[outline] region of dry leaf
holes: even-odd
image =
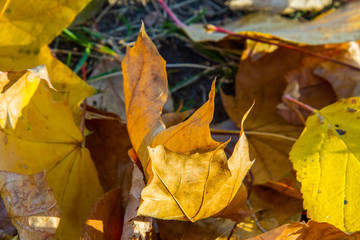
[[[328,81],[332,86],[338,98],[338,99],[345,98],[353,96],[360,96],[360,71],[356,70],[327,61],[323,63],[314,69],[314,73],[318,76],[322,77]],[[348,63],[354,66],[360,67],[360,46],[359,48],[360,41],[346,43],[338,46],[340,53],[334,56],[335,59]]]
[[[45,171],[32,175],[27,175],[8,172],[0,171],[0,182],[1,196],[4,200],[5,205],[9,216],[12,220],[16,227],[19,235],[21,239],[55,239],[55,235],[60,221],[60,210],[55,199],[52,191],[48,185],[46,179],[46,175]]]
[[[302,128],[287,124],[285,120],[277,113],[277,106],[281,101],[281,97],[286,85],[284,74],[290,70],[297,68],[303,54],[296,52],[291,52],[281,48],[269,54],[266,54],[256,61],[252,61],[251,54],[251,49],[247,49],[244,53],[236,76],[235,89],[235,98],[229,95],[221,94],[224,106],[230,118],[240,127],[243,115],[255,100],[254,107],[245,124],[245,131],[254,131],[256,135],[247,134],[250,151],[250,158],[256,160],[252,169],[255,184],[261,184],[271,180],[276,181],[291,171],[292,167],[288,158],[288,153],[294,142],[286,139],[262,135],[261,132],[278,134],[287,137],[298,137]]]
[[[213,83],[208,102],[199,109],[186,121],[165,130],[165,126],[161,120],[161,111],[167,95],[167,84],[164,60],[160,56],[142,27],[134,47],[128,50],[123,62],[125,98],[129,134],[134,148],[138,155],[146,175],[147,185],[140,196],[142,200],[138,211],[139,215],[165,219],[177,219],[193,221],[212,216],[226,216],[229,212],[224,208],[229,207],[237,212],[246,198],[246,194],[237,194],[242,188],[242,180],[253,163],[249,160],[246,136],[241,132],[239,141],[232,157],[228,161],[224,151],[225,144],[214,141],[211,137],[209,126],[213,116],[215,89],[215,82]]]
[[[160,56],[154,45],[145,33],[144,26],[142,26],[137,40],[134,47],[127,50],[126,55],[122,61],[122,65],[124,81],[124,90],[128,132],[133,146],[139,157],[143,166],[147,166],[147,146],[150,146],[154,138],[158,132],[162,131],[165,127],[161,120],[162,107],[167,99],[168,86],[166,73],[165,62]]]
[[[124,222],[124,210],[122,204],[123,199],[122,196],[122,188],[116,188],[106,193],[106,194],[96,203],[91,212],[84,226],[81,239],[94,240],[119,240],[122,235],[122,230]]]
[[[341,43],[360,39],[360,13],[358,10],[360,6],[360,2],[356,1],[352,1],[342,8],[323,14],[311,21],[302,23],[276,15],[272,16],[264,13],[252,14],[243,17],[236,21],[222,27],[229,30],[246,36],[277,41],[310,45],[317,45]],[[188,36],[195,41],[218,41],[224,38],[224,34],[218,33],[206,34],[203,29],[203,25],[195,24],[184,28]]]
[[[123,186],[127,180],[129,169],[133,164],[129,158],[127,152],[131,147],[131,143],[127,132],[126,125],[122,123],[120,118],[116,114],[106,113],[100,110],[92,108],[87,108],[87,112],[99,114],[105,118],[99,119],[94,119],[86,120],[86,127],[92,133],[86,137],[86,146],[90,151],[91,156],[99,173],[99,178],[105,191],[108,191],[119,186]]]
[[[291,13],[295,11],[319,11],[330,4],[331,4],[331,0],[288,0],[284,1],[262,0],[231,0],[229,6],[233,10],[237,10],[260,11],[268,11],[272,13],[278,13],[287,14]]]
[[[18,120],[15,126],[2,128],[0,132],[0,138],[3,143],[0,149],[0,171],[7,171],[24,174],[33,174],[46,169],[48,182],[54,193],[55,198],[62,212],[62,219],[57,233],[58,237],[69,239],[77,238],[80,234],[82,226],[93,205],[103,193],[95,166],[91,159],[88,149],[81,146],[83,138],[73,119],[72,113],[68,99],[61,101],[54,101],[50,90],[45,81],[37,77],[30,71],[26,71],[18,81],[24,83],[20,86],[16,83],[7,85],[2,94],[6,95],[8,91],[21,99],[22,93],[31,97],[27,105],[23,106],[17,102],[16,97],[8,98],[9,102],[1,102],[5,105],[8,104],[13,109],[20,108],[13,117]],[[21,87],[34,90],[31,92],[24,92]],[[2,118],[5,125],[9,126],[9,122]],[[20,91],[14,91],[14,87]]]
[[[261,235],[248,240],[276,240],[274,239],[283,240],[311,240],[315,239],[328,240],[337,240],[341,239],[348,240],[353,240],[360,239],[355,234],[352,236],[338,229],[332,225],[327,223],[320,223],[313,221],[309,221],[308,223],[300,222],[296,222],[284,225]]]

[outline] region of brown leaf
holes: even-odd
[[[152,229],[152,219],[147,217],[137,217],[137,212],[140,202],[140,196],[141,192],[145,186],[145,182],[144,180],[143,173],[135,166],[133,166],[132,171],[131,182],[129,187],[130,188],[123,192],[123,196],[125,209],[124,223],[122,239],[123,240],[136,238],[137,240],[141,235],[145,239],[149,239],[145,237],[150,236],[150,232]]]
[[[300,220],[301,215],[303,210],[302,203],[302,199],[297,199],[279,192],[269,187],[263,186],[254,186],[250,195],[249,200],[253,210],[258,212],[256,214],[259,224],[266,230],[273,229],[283,224],[291,222]]]
[[[106,193],[97,203],[96,203],[91,212],[87,220],[83,229],[82,235],[82,239],[96,240],[119,240],[122,234],[122,230],[124,222],[124,210],[122,204],[123,199],[122,196],[122,192],[121,188],[116,188]]]
[[[32,175],[27,175],[8,172],[0,171],[0,185],[2,190],[1,195],[3,199],[9,215],[17,229],[21,239],[55,239],[55,234],[60,221],[60,210],[53,195],[52,191],[48,185],[46,179],[46,175],[45,171]]]
[[[314,69],[314,73],[318,76],[322,77],[330,82],[338,98],[338,99],[351,97],[352,96],[360,96],[360,72],[341,65],[326,61]],[[338,60],[349,63],[354,66],[360,66],[360,46],[359,48],[360,41],[352,42],[342,44],[337,47],[339,53],[332,57]]]
[[[2,236],[7,234],[10,235],[15,236],[17,231],[15,227],[11,221],[11,219],[8,215],[3,201],[1,197],[0,198],[0,239],[5,238],[5,235],[4,237]]]
[[[87,102],[92,106],[107,111],[115,113],[122,119],[124,120],[126,119],[123,89],[123,81],[120,70],[120,62],[116,60],[102,59],[93,71],[91,76],[95,76],[102,73],[118,68],[118,75],[109,77],[105,77],[104,79],[100,79],[96,81],[89,81],[91,86],[92,86],[102,92],[92,96],[87,99]]]
[[[120,118],[116,114],[110,113],[106,113],[100,110],[88,107],[87,112],[96,113],[108,118],[86,120],[86,127],[92,133],[86,137],[86,146],[90,151],[91,156],[99,173],[99,178],[106,192],[107,191],[118,186],[122,186],[126,179],[128,170],[133,164],[129,158],[127,152],[132,146],[127,132],[126,125],[122,123]]]
[[[307,223],[301,222],[297,222],[286,224],[275,229],[265,233],[259,236],[249,239],[250,240],[276,240],[274,239],[283,240],[312,240],[316,239],[327,240],[337,240],[342,239],[347,240],[354,239],[360,239],[354,234],[353,236],[341,231],[332,225],[327,223],[319,223],[314,221],[310,221]]]
[[[165,62],[160,56],[154,45],[146,34],[143,25],[134,47],[128,49],[126,54],[122,62],[123,75],[124,79],[124,90],[128,132],[133,146],[141,161],[143,166],[147,166],[147,146],[150,146],[157,133],[165,129],[165,127],[161,120],[162,107],[166,101],[168,93],[168,86],[166,73]]]
[[[294,142],[278,138],[261,135],[262,132],[279,134],[288,137],[297,137],[303,128],[290,125],[277,113],[277,106],[281,101],[281,97],[286,86],[286,81],[283,75],[288,71],[297,67],[302,56],[299,52],[290,52],[284,49],[279,49],[271,53],[265,55],[256,61],[252,61],[251,56],[251,48],[244,52],[236,77],[235,88],[235,98],[229,95],[221,94],[224,106],[229,116],[239,127],[241,123],[242,116],[255,100],[254,107],[245,124],[245,131],[256,131],[259,135],[247,134],[249,142],[250,154],[250,159],[256,159],[252,171],[254,177],[255,184],[259,184],[264,183],[270,180],[277,180],[292,170],[292,166],[288,158],[288,153]]]

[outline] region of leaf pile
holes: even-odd
[[[36,0],[31,2],[7,1],[0,6],[0,33],[5,36],[0,45],[0,194],[8,214],[22,239],[87,239],[165,239],[359,239],[360,223],[357,212],[360,207],[360,190],[358,186],[360,150],[358,146],[360,110],[359,85],[360,67],[359,3],[353,2],[338,10],[305,23],[301,23],[263,14],[249,15],[226,27],[235,31],[225,38],[219,32],[205,37],[195,26],[182,26],[183,30],[199,45],[209,41],[218,41],[219,46],[226,41],[235,41],[244,45],[232,96],[220,89],[223,106],[237,127],[236,132],[228,123],[221,123],[227,130],[211,129],[210,125],[214,115],[216,88],[215,79],[211,85],[208,99],[197,111],[162,113],[169,94],[166,64],[142,26],[135,44],[127,49],[122,62],[123,85],[115,78],[92,86],[101,87],[116,86],[106,98],[101,95],[95,97],[105,109],[108,103],[121,116],[83,105],[81,111],[78,105],[95,91],[52,55],[47,45],[70,23],[89,1],[65,2],[60,0],[43,2]],[[235,134],[234,139],[218,140],[212,133],[229,134]],[[307,210],[308,223],[300,222],[303,209]],[[12,233],[0,231],[0,238],[9,238]],[[110,95],[116,96],[116,101],[112,102]],[[109,63],[102,61],[99,68]]]

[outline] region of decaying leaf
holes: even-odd
[[[315,111],[313,116],[309,117],[306,123],[306,128],[290,152],[290,158],[297,173],[297,178],[301,183],[301,190],[303,194],[304,202],[304,208],[308,210],[308,217],[316,221],[332,223],[341,230],[350,231],[360,231],[360,222],[357,209],[360,207],[360,188],[357,182],[359,178],[359,165],[360,151],[358,141],[360,134],[359,126],[360,110],[360,98],[348,98],[339,101],[318,111]]]
[[[354,234],[348,234],[338,229],[332,225],[327,223],[320,223],[313,221],[309,221],[308,223],[300,222],[296,222],[284,225],[275,229],[253,238],[248,240],[270,240],[281,239],[288,240],[286,239],[297,240],[311,240],[315,239],[330,240],[337,240],[341,239],[346,240],[355,240],[360,238]]]
[[[27,175],[8,172],[0,171],[0,182],[1,196],[3,199],[9,216],[12,220],[18,231],[18,233],[21,239],[55,239],[55,234],[60,221],[60,217],[61,213],[53,194],[47,183],[45,171],[32,175]]]
[[[27,105],[17,104],[16,100],[6,103],[1,101],[3,105],[8,104],[13,109],[20,108],[13,117],[18,120],[16,124],[10,126],[6,116],[0,120],[5,123],[6,128],[1,128],[0,138],[3,143],[0,147],[0,171],[8,171],[23,174],[32,174],[40,172],[46,169],[48,183],[52,190],[62,213],[62,216],[57,234],[60,238],[71,239],[77,238],[80,234],[81,228],[93,205],[103,193],[94,164],[91,159],[89,151],[81,145],[84,139],[74,121],[68,98],[61,101],[54,101],[50,90],[45,81],[36,76],[30,71],[26,71],[22,74],[14,74],[20,77],[19,81],[24,83],[21,87],[32,89],[32,95]],[[18,87],[15,80],[4,87],[2,95],[13,92],[12,88]],[[25,92],[20,89],[16,94]],[[9,72],[8,76],[13,75]]]
[[[77,121],[80,113],[78,106],[83,99],[95,93],[94,89],[87,85],[73,72],[66,66],[58,60],[54,58],[47,45],[65,28],[72,22],[78,12],[80,12],[90,0],[72,1],[68,2],[63,0],[48,1],[34,0],[32,1],[12,1],[0,7],[7,9],[0,9],[3,14],[0,18],[0,35],[3,36],[0,46],[0,71],[21,71],[25,69],[29,69],[42,64],[46,65],[53,85],[56,89],[62,92],[69,92],[70,104],[74,113],[75,120]],[[55,97],[62,93],[53,93]]]
[[[2,198],[0,196],[0,239],[6,239],[6,236],[15,236],[17,231],[11,220],[12,219],[8,216],[7,211]]]
[[[228,161],[224,151],[226,144],[214,141],[211,137],[209,126],[213,116],[215,89],[215,82],[213,83],[208,102],[199,109],[186,121],[166,129],[161,119],[161,111],[167,95],[167,82],[165,68],[165,63],[142,27],[134,47],[128,50],[122,64],[124,76],[125,101],[129,135],[135,150],[139,157],[146,176],[147,184],[141,195],[141,203],[137,214],[158,218],[194,221],[212,216],[219,216],[226,217],[227,211],[221,212],[227,207],[231,206],[237,212],[246,198],[246,194],[238,194],[242,185],[242,181],[253,162],[249,160],[246,136],[241,132],[239,141],[236,146],[232,157]],[[244,113],[244,121],[248,113]],[[232,202],[239,203],[232,206]]]
[[[97,203],[96,203],[91,212],[84,226],[81,239],[94,240],[92,239],[107,240],[119,240],[122,235],[122,230],[124,222],[124,210],[122,204],[123,199],[121,194],[122,192],[121,188],[116,188],[106,193]]]
[[[124,240],[142,237],[145,239],[151,233],[149,233],[152,229],[152,218],[144,217],[137,217],[137,212],[140,202],[141,192],[145,186],[145,183],[143,174],[135,164],[132,169],[132,174],[130,178],[131,182],[129,189],[125,189],[128,191],[123,192],[124,203],[125,209],[124,222],[123,233],[121,239]]]

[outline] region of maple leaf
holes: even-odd
[[[135,46],[127,51],[122,63],[124,82],[125,103],[129,135],[134,148],[140,159],[148,183],[141,195],[142,200],[137,214],[158,218],[194,221],[212,216],[226,216],[227,212],[220,213],[227,207],[240,208],[239,204],[232,205],[231,202],[243,203],[246,198],[246,194],[237,194],[242,188],[242,181],[253,162],[249,160],[246,136],[241,132],[239,141],[231,158],[227,161],[224,149],[226,144],[214,141],[211,137],[209,126],[213,116],[214,107],[215,81],[209,95],[209,100],[186,121],[166,129],[161,118],[161,112],[167,96],[167,81],[165,67],[165,62],[161,57],[142,26]]]
[[[316,110],[313,115],[308,118],[306,123],[306,127],[298,140],[293,147],[290,153],[290,158],[297,173],[297,178],[301,183],[301,190],[303,194],[304,202],[304,208],[308,210],[308,217],[316,221],[329,222],[342,230],[351,231],[356,231],[360,230],[360,223],[357,210],[360,206],[360,200],[359,196],[360,190],[358,182],[359,176],[359,168],[360,150],[358,144],[358,140],[360,133],[358,126],[358,122],[360,117],[360,111],[359,98],[349,98],[341,100],[318,111]]]
[[[48,69],[52,85],[60,92],[53,92],[54,98],[61,98],[62,92],[69,92],[70,104],[74,113],[75,120],[78,121],[80,117],[79,105],[83,99],[95,93],[95,89],[89,86],[83,81],[70,69],[54,57],[47,45],[71,23],[77,14],[85,7],[89,0],[73,1],[56,0],[52,1],[33,0],[31,1],[6,1],[0,10],[0,35],[3,36],[0,46],[0,71],[20,71],[44,64]]]
[[[73,239],[78,237],[82,226],[92,206],[103,192],[102,188],[98,179],[98,175],[88,150],[82,146],[83,138],[78,128],[74,122],[68,98],[61,101],[54,101],[50,90],[45,81],[33,73],[42,72],[31,70],[16,75],[21,77],[17,82],[12,79],[7,80],[4,76],[12,76],[12,72],[4,75],[1,80],[9,83],[3,89],[1,96],[6,100],[1,102],[1,109],[5,110],[0,121],[5,122],[5,127],[0,129],[0,137],[3,143],[0,148],[0,171],[7,171],[24,174],[34,174],[46,169],[49,186],[53,189],[54,195],[62,212],[62,216],[57,234],[59,238]],[[17,114],[12,116],[17,121],[16,125],[11,125],[7,117],[10,111]],[[16,95],[19,99],[24,99],[23,94],[30,94],[26,98],[32,97],[25,106],[22,101],[17,101]],[[32,89],[29,93],[23,89]],[[11,109],[18,109],[16,112]]]
[[[282,101],[281,97],[285,88],[287,83],[284,77],[285,73],[296,68],[303,55],[297,52],[289,52],[285,49],[281,48],[268,54],[265,54],[260,58],[253,61],[251,47],[249,47],[243,54],[236,77],[235,88],[235,97],[221,93],[221,95],[224,107],[230,118],[240,127],[243,115],[255,99],[255,104],[253,110],[249,115],[245,127],[245,131],[253,131],[255,135],[247,134],[248,138],[251,158],[256,159],[252,171],[255,177],[254,184],[262,184],[270,180],[277,180],[285,175],[293,169],[288,158],[288,154],[294,142],[287,139],[276,138],[264,135],[268,133],[281,135],[294,138],[300,134],[302,127],[291,125],[286,122],[277,112],[277,105]]]
[[[20,238],[25,239],[53,239],[60,221],[60,210],[53,195],[52,191],[47,184],[45,171],[32,175],[27,175],[0,171],[0,176],[1,196],[4,200],[8,213],[16,227]]]

